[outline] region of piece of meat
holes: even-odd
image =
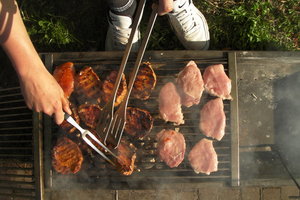
[[[134,170],[135,166],[136,154],[136,148],[133,144],[128,142],[128,141],[123,138],[122,138],[119,145],[116,150],[116,154],[118,158],[114,160],[117,166],[117,171],[118,171],[122,174],[127,176],[132,174]]]
[[[214,138],[220,141],[223,137],[225,133],[226,119],[223,102],[221,98],[218,98],[211,100],[204,105],[200,112],[200,122],[199,126],[200,130],[202,130],[205,136]]]
[[[140,67],[134,83],[133,88],[131,94],[134,97],[138,99],[145,100],[147,100],[150,96],[152,92],[155,87],[156,83],[156,75],[152,67],[150,62],[143,62]]]
[[[74,63],[71,62],[67,62],[55,67],[53,74],[53,76],[61,87],[63,89],[65,97],[68,99],[74,90],[74,88],[75,72]]]
[[[80,105],[87,102],[92,103],[100,103],[101,101],[101,82],[98,76],[93,70],[91,67],[87,66],[81,70],[77,75],[76,77],[75,86],[77,94],[77,99]]]
[[[111,71],[109,75],[107,76],[103,82],[102,87],[102,100],[106,103],[108,102],[113,92],[114,86],[118,73],[118,71]],[[121,103],[125,96],[127,92],[127,86],[126,79],[124,74],[122,74],[122,75],[119,87],[117,91],[117,93],[114,106],[118,106]]]
[[[131,107],[127,107],[126,114],[126,122],[125,127],[124,129],[126,133],[136,138],[142,138],[150,132],[153,126],[153,119],[149,111],[143,109]]]
[[[87,126],[93,129],[95,129],[100,115],[101,109],[99,105],[97,104],[91,104],[85,103],[87,104],[83,104],[78,107],[78,113],[81,120]]]
[[[70,134],[77,130],[75,127],[65,120],[60,124],[60,127],[66,132]],[[71,115],[75,121],[79,124],[80,123],[80,119],[78,113],[77,108],[70,100],[70,103],[69,103],[71,111],[72,111],[72,115]]]
[[[212,140],[209,140],[205,138],[203,138],[192,148],[188,155],[188,159],[190,163],[191,166],[195,172],[196,173],[204,173],[208,175],[212,172],[214,172],[218,170],[218,160],[217,155],[213,146],[213,144]]]
[[[184,123],[182,110],[181,107],[181,99],[177,91],[175,85],[171,82],[167,82],[161,89],[159,93],[159,111],[162,118],[166,121],[174,122],[177,126]]]
[[[83,160],[83,156],[81,151],[78,145],[67,137],[63,137],[59,138],[56,144],[52,150],[52,165],[55,170],[59,173],[64,174],[68,174],[72,173],[74,174],[78,172],[81,168]]]
[[[204,84],[201,73],[199,69],[194,61],[190,61],[185,67],[179,74],[177,80],[177,86],[179,93],[181,97],[181,102],[183,106],[189,107],[199,104],[204,88]]]
[[[218,64],[216,65],[212,65],[207,67],[204,72],[203,77],[205,90],[211,95],[219,97],[223,99],[227,99],[231,100],[232,98],[230,94],[231,92],[231,81],[226,74],[224,70],[224,66],[222,64]]]
[[[183,134],[180,133],[173,130],[166,130],[164,129],[158,133],[156,137],[158,143],[157,148],[158,154],[160,159],[162,160],[171,168],[177,167],[183,160],[185,155],[186,145],[185,140]]]

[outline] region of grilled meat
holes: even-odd
[[[68,174],[72,173],[74,174],[78,172],[81,168],[81,167],[83,160],[83,156],[81,151],[77,144],[68,138],[66,137],[62,137],[58,139],[57,143],[54,147],[52,151],[52,165],[54,169],[58,172],[62,174]]]
[[[156,83],[156,75],[152,67],[150,62],[143,62],[140,67],[136,78],[134,83],[131,95],[136,98],[138,99],[145,100],[149,98],[151,94],[151,93],[155,87]]]
[[[136,147],[131,143],[130,143],[123,138],[122,138],[119,145],[116,150],[117,152],[116,154],[118,158],[114,160],[117,166],[117,170],[122,174],[127,176],[132,174],[134,170],[136,157]]]
[[[126,116],[125,132],[130,135],[135,137],[136,138],[142,138],[150,132],[153,126],[153,119],[151,115],[148,111],[142,109],[130,107],[127,107]]]
[[[202,130],[204,135],[214,138],[220,141],[223,137],[225,133],[226,119],[226,117],[224,111],[224,107],[223,102],[221,98],[218,98],[211,100],[203,106],[203,107],[200,112],[200,122],[199,126],[200,130]]]
[[[60,65],[56,67],[53,73],[53,76],[61,87],[63,89],[65,97],[68,99],[74,90],[74,86],[75,74],[74,64],[71,62],[67,62],[65,63]]]
[[[159,109],[161,117],[166,121],[174,122],[177,126],[184,123],[182,110],[181,107],[181,100],[179,95],[174,84],[171,82],[169,82],[163,86],[160,91],[159,96]]]
[[[156,137],[158,144],[157,148],[158,154],[161,160],[162,160],[171,168],[177,167],[183,160],[185,155],[186,145],[184,137],[182,134],[173,130],[166,130],[164,129],[158,133]]]
[[[203,77],[205,90],[211,95],[219,97],[223,99],[227,99],[231,100],[232,98],[230,94],[231,92],[231,81],[226,74],[224,70],[224,66],[222,64],[218,64],[216,65],[212,65],[207,67],[204,72]]]
[[[84,122],[85,125],[93,129],[95,129],[97,124],[98,120],[101,110],[100,106],[97,104],[83,104],[79,106],[78,109],[79,116],[82,122]]]
[[[74,132],[75,130],[76,132],[76,128],[68,122],[65,119],[60,125],[61,128],[68,133],[70,133],[70,134]],[[70,101],[70,108],[72,112],[72,115],[71,115],[78,124],[80,123],[80,119],[78,113],[77,107]]]
[[[84,68],[77,74],[76,79],[75,85],[77,94],[77,99],[80,104],[82,104],[86,102],[95,103],[95,102],[100,103],[101,101],[101,82],[98,76],[93,70],[92,68],[88,66]]]
[[[195,172],[198,173],[200,172],[208,175],[212,172],[214,172],[218,170],[218,162],[217,155],[213,146],[213,142],[212,141],[205,138],[203,138],[195,145],[189,153],[188,158],[191,165]]]
[[[107,76],[103,82],[102,87],[102,100],[106,103],[108,102],[113,92],[114,86],[118,73],[118,71],[111,71],[111,73]],[[114,106],[118,106],[121,103],[125,96],[127,92],[127,85],[126,81],[125,76],[123,73],[122,76],[119,88],[118,88]]]
[[[199,104],[204,88],[204,85],[201,73],[199,69],[194,61],[190,61],[185,67],[179,74],[177,80],[177,86],[179,93],[181,97],[181,102],[183,106],[189,107],[195,104]]]

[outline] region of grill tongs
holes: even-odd
[[[68,114],[66,112],[64,117],[66,121],[67,121],[80,131],[82,138],[85,142],[99,154],[107,161],[114,166],[116,166],[114,162],[110,159],[93,144],[92,141],[96,142],[98,144],[108,153],[112,156],[116,158],[118,157],[112,152],[100,141],[89,131],[85,129],[84,129]]]
[[[131,75],[128,87],[128,91],[125,98],[119,107],[119,108],[114,114],[114,104],[116,96],[120,83],[122,74],[123,74],[129,55],[132,45],[134,35],[141,20],[144,7],[145,7],[146,0],[140,0],[133,23],[132,30],[128,42],[126,46],[125,51],[114,87],[113,94],[110,98],[107,104],[105,105],[100,114],[99,120],[96,129],[98,135],[103,138],[104,136],[104,144],[108,143],[115,148],[117,148],[120,142],[125,125],[126,121],[126,109],[129,97],[142,59],[157,16],[157,5],[153,4],[152,8],[152,12],[147,26],[146,32],[138,51],[133,71]]]

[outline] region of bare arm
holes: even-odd
[[[56,123],[59,124],[63,121],[64,117],[63,110],[70,114],[71,113],[68,102],[64,95],[63,91],[51,74],[47,70],[42,62],[29,37],[19,12],[18,6],[15,0],[0,0],[0,39],[1,45],[11,61],[18,75],[23,95],[28,107],[38,112],[43,112],[50,116],[54,115]]]

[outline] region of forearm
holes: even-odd
[[[1,45],[9,57],[13,65],[19,76],[25,76],[28,74],[32,67],[36,67],[40,66],[44,68],[44,67],[29,37],[24,24],[21,17],[17,4],[14,0],[0,0],[0,7],[1,11],[0,18],[1,22],[0,37]]]

